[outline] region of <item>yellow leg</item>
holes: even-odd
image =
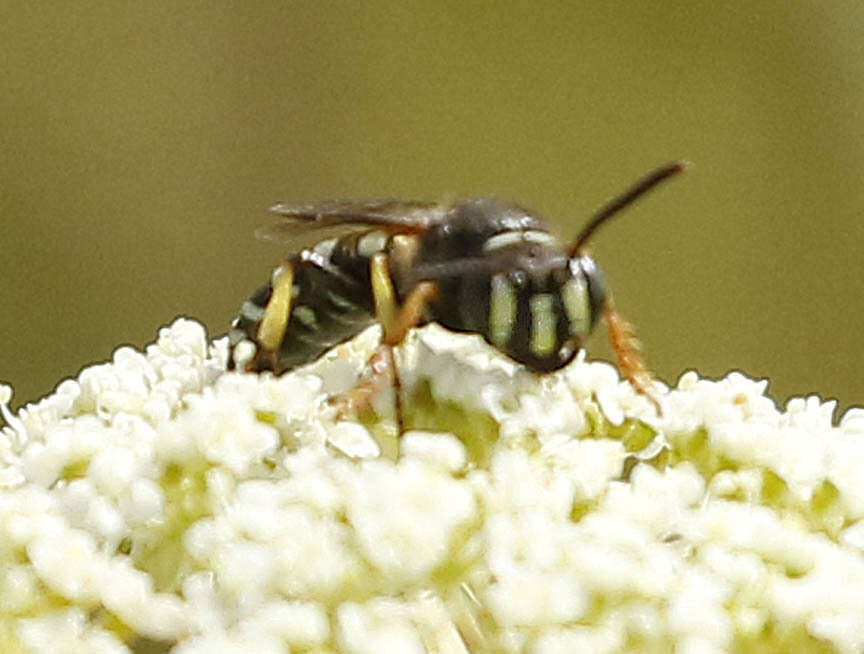
[[[396,319],[398,311],[398,304],[390,273],[387,256],[383,253],[377,253],[370,259],[370,273],[376,318],[381,325],[386,339],[387,335]]]
[[[408,296],[388,329],[384,335],[384,342],[389,345],[397,345],[403,341],[409,329],[418,326],[423,320],[426,307],[437,295],[437,287],[434,283],[426,281],[418,284]]]
[[[355,412],[368,411],[374,398],[386,382],[393,387],[395,407],[400,434],[403,430],[401,384],[392,348],[402,342],[409,329],[421,323],[427,304],[437,295],[437,288],[433,282],[421,282],[412,290],[401,307],[398,305],[386,255],[380,253],[373,256],[370,263],[373,296],[377,318],[383,329],[382,343],[370,359],[368,372],[348,395],[339,399],[340,411],[351,410]]]
[[[294,268],[292,263],[288,262],[281,266],[273,283],[273,292],[265,308],[264,313],[257,332],[258,350],[256,354],[256,359],[270,358],[274,361],[278,359],[279,351],[289,322],[293,292]]]
[[[408,330],[421,323],[426,306],[437,294],[437,286],[432,282],[426,281],[418,283],[412,290],[401,307],[398,306],[386,255],[380,253],[373,256],[370,264],[373,295],[377,319],[382,326],[384,344],[395,345],[403,340]]]

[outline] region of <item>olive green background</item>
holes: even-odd
[[[683,156],[695,166],[597,234],[593,247],[622,311],[639,329],[651,367],[668,382],[690,367],[714,377],[736,368],[770,380],[775,397],[815,393],[852,405],[864,399],[861,347],[864,211],[864,4],[857,0],[784,0],[544,2],[387,1],[369,2],[137,2],[37,3],[3,0],[0,17],[0,378],[16,386],[15,404],[34,399],[88,363],[107,359],[119,344],[143,345],[178,314],[204,320],[213,336],[224,332],[241,301],[265,280],[285,249],[253,240],[253,230],[272,221],[265,209],[275,201],[380,196],[427,199],[468,195],[493,195],[518,201],[551,220],[565,237],[575,234],[593,209],[660,162]],[[610,356],[603,328],[587,344],[593,355]]]

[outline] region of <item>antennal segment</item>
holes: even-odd
[[[579,234],[570,251],[571,256],[578,254],[589,240],[597,228],[609,219],[666,179],[685,170],[690,165],[685,161],[675,161],[666,164],[653,171],[635,183],[632,187],[609,202],[597,212]]]

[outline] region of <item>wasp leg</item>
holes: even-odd
[[[408,296],[389,327],[385,331],[383,339],[384,344],[392,346],[397,345],[403,341],[409,329],[419,325],[423,322],[426,306],[438,295],[438,288],[433,282],[425,281],[419,283]]]
[[[402,404],[402,385],[392,348],[402,342],[409,329],[422,323],[426,305],[437,295],[437,287],[434,283],[426,281],[416,284],[400,308],[397,301],[386,255],[380,252],[371,258],[370,265],[372,288],[377,320],[381,323],[383,331],[382,342],[370,359],[369,372],[343,401],[341,409],[351,408],[355,411],[368,410],[372,401],[386,381],[393,387],[396,416],[400,435],[404,430]]]
[[[615,308],[609,296],[605,304],[604,317],[609,330],[611,343],[617,355],[619,368],[623,375],[634,388],[651,402],[659,415],[663,415],[662,407],[658,398],[651,387],[653,378],[642,357],[640,343],[636,337],[634,329]]]
[[[373,402],[385,385],[391,386],[395,389],[396,385],[393,375],[395,364],[392,347],[381,344],[377,347],[367,362],[367,368],[363,375],[356,385],[348,391],[331,399],[331,404],[336,406],[340,419],[351,414],[357,415],[371,412]]]
[[[273,289],[272,294],[264,310],[264,314],[259,325],[256,337],[258,345],[258,349],[254,358],[250,363],[256,371],[264,368],[278,371],[277,367],[280,350],[289,322],[292,301],[294,281],[294,265],[293,261],[287,261],[278,268],[272,283]],[[264,366],[260,365],[262,361],[266,361],[268,365]]]

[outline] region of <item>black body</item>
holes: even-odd
[[[437,322],[451,330],[477,333],[509,357],[540,373],[555,370],[570,362],[601,312],[605,299],[601,274],[592,260],[581,254],[570,254],[550,235],[544,223],[519,206],[488,199],[476,199],[448,205],[386,202],[324,204],[275,208],[288,218],[276,228],[291,235],[305,231],[342,225],[363,231],[325,240],[284,262],[294,270],[294,299],[278,356],[258,356],[243,365],[249,370],[272,369],[278,373],[312,361],[334,345],[351,338],[375,321],[374,300],[370,278],[370,260],[376,253],[386,255],[399,304],[420,281],[432,282],[438,287],[437,297],[429,304],[421,322]],[[248,300],[230,331],[232,348],[244,339],[256,343],[259,325],[273,289],[268,284]]]

